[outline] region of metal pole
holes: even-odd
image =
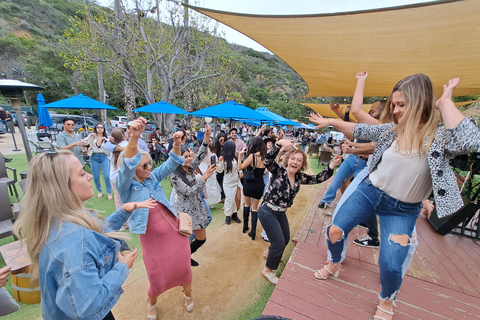
[[[24,147],[28,162],[30,161],[32,157],[30,148],[29,147],[28,141],[25,129],[25,127],[22,114],[21,115],[20,103],[18,99],[19,98],[10,98],[10,102],[16,113],[18,126],[19,129],[21,134]]]
[[[11,135],[12,133],[12,138],[14,143],[15,149],[11,150],[14,151],[21,151],[21,149],[18,149],[15,138],[14,131],[13,127],[12,126]]]

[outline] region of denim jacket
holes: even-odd
[[[468,118],[464,118],[456,127],[449,129],[445,128],[443,124],[439,125],[427,156],[428,164],[432,181],[433,193],[435,201],[437,215],[440,218],[453,214],[463,206],[463,202],[456,181],[454,174],[449,164],[449,159],[460,154],[465,154],[480,147],[480,132],[474,119]],[[383,154],[395,140],[396,134],[394,123],[377,125],[355,124],[354,137],[358,139],[370,139],[377,142],[377,146],[374,152],[372,161],[369,170],[369,174],[373,171],[381,160]]]
[[[91,320],[102,319],[109,313],[123,292],[121,286],[127,278],[129,271],[125,263],[117,261],[117,254],[120,248],[120,242],[96,232],[70,222],[64,222],[59,225],[52,227],[47,241],[40,254],[39,261],[39,280],[41,292],[41,301],[42,315],[44,320],[57,319],[87,319]],[[120,228],[130,215],[121,207],[107,218],[108,226],[103,224],[102,229],[106,232]]]
[[[163,204],[176,216],[178,216],[166,197],[160,182],[172,173],[179,165],[183,165],[185,161],[184,157],[177,155],[170,151],[168,160],[152,171],[150,178],[145,179],[143,183],[134,179],[136,167],[141,162],[141,155],[139,151],[133,158],[122,158],[124,159],[120,167],[116,182],[116,186],[122,203],[133,202],[141,202],[151,198]],[[132,212],[129,222],[129,231],[136,234],[145,234],[148,220],[149,209],[145,208],[139,208]]]

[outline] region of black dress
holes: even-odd
[[[243,186],[243,192],[244,196],[250,197],[255,199],[259,199],[262,197],[265,185],[263,178],[265,168],[255,168],[251,166],[247,166],[246,170],[252,170],[253,168],[255,179],[252,181],[244,181]],[[253,163],[255,167],[256,156],[254,154],[253,159]]]

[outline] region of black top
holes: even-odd
[[[275,146],[275,143],[268,151],[264,161],[266,167],[272,175],[269,185],[262,204],[269,203],[275,206],[283,208],[287,208],[291,206],[296,195],[299,192],[301,184],[317,184],[327,180],[332,176],[333,170],[327,165],[324,170],[316,175],[311,175],[301,172],[297,172],[295,175],[295,182],[293,187],[291,187],[286,169],[275,162],[275,159],[280,149]]]

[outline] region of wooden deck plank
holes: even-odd
[[[342,265],[342,270],[338,279],[332,278],[322,281],[314,279],[313,273],[325,264],[327,253],[324,233],[326,227],[331,221],[331,217],[325,216],[323,210],[317,210],[318,199],[323,195],[318,194],[311,206],[305,220],[304,230],[310,229],[316,232],[303,232],[298,241],[266,308],[264,314],[282,315],[294,319],[371,319],[377,305],[380,286],[378,262],[378,249],[364,248],[352,244],[351,241],[357,237],[366,234],[365,230],[355,228],[350,235],[346,261]],[[424,218],[420,217],[417,223],[418,243],[417,250],[398,295],[395,320],[416,319],[480,319],[480,241],[453,234],[442,236],[437,234]]]

